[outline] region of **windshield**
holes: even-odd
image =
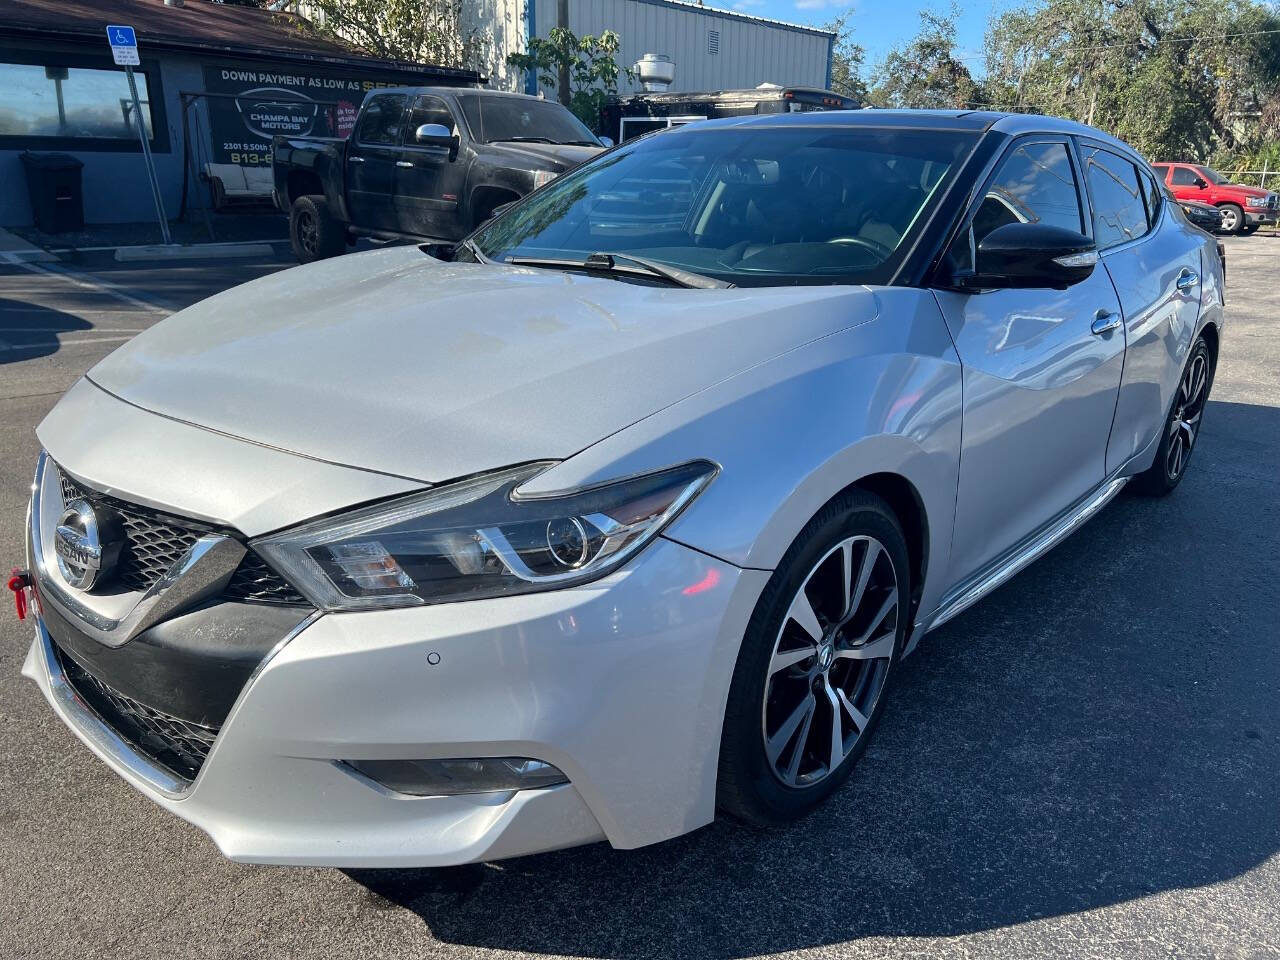
[[[907,252],[929,209],[978,138],[973,133],[820,126],[690,128],[666,132],[625,144],[532,193],[529,198],[477,232],[472,239],[482,253],[492,259],[535,258],[584,260],[593,253],[633,254],[739,285],[886,283]]]
[[[1210,168],[1202,166],[1198,168],[1204,179],[1213,184],[1218,185],[1229,184],[1229,179]]]
[[[459,95],[459,99],[474,137],[478,142],[525,141],[599,146],[598,142],[587,127],[562,105],[530,97]]]

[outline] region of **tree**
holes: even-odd
[[[906,46],[893,49],[888,55],[881,71],[881,78],[872,91],[873,101],[882,106],[915,108],[952,109],[967,107],[980,98],[979,86],[972,77],[968,68],[955,55],[957,10],[953,8],[948,14],[938,14],[926,10],[920,12],[921,28],[916,37]]]
[[[321,35],[346,41],[378,57],[470,69],[484,69],[489,42],[475,18],[469,14],[467,0],[308,0],[306,6],[312,28]]]
[[[599,131],[602,110],[608,97],[616,95],[619,76],[631,77],[630,69],[619,69],[615,59],[620,43],[619,34],[608,29],[597,37],[588,35],[578,37],[567,28],[555,27],[546,38],[530,37],[527,53],[512,53],[506,58],[509,66],[533,72],[539,84],[552,91],[557,90],[560,70],[568,68],[570,80],[570,99],[566,105],[585,124],[595,132]]]
[[[1252,0],[1039,0],[1029,6],[1004,13],[992,20],[986,40],[988,96],[1002,106],[1052,114],[1093,124],[1127,141],[1148,155],[1205,159],[1215,150],[1242,151],[1276,139],[1280,112],[1280,34],[1264,32],[1280,29],[1280,16]]]
[[[868,87],[862,76],[866,50],[852,40],[852,26],[848,23],[853,12],[850,8],[832,19],[821,28],[835,34],[832,50],[830,90],[853,99],[864,105],[868,99]]]

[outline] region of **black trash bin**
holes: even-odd
[[[63,153],[46,153],[38,154],[27,151],[20,155],[25,169],[30,201],[36,225],[43,232],[53,234],[82,231],[84,226],[82,183],[83,162],[71,155]]]

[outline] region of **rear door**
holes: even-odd
[[[1086,176],[1095,236],[1105,270],[1115,285],[1122,309],[1127,350],[1116,414],[1107,454],[1107,473],[1111,473],[1157,442],[1198,319],[1200,306],[1203,234],[1171,215],[1153,176],[1132,158],[1097,142],[1081,141],[1079,145]]]
[[[358,124],[347,145],[346,182],[347,202],[353,225],[374,230],[397,231],[398,225],[393,200],[395,185],[396,164],[400,150],[399,144],[407,99],[405,94],[380,94],[369,98],[361,112]]]
[[[1123,333],[1108,323],[1121,309],[1107,272],[1097,268],[1088,279],[1066,289],[1003,289],[975,292],[935,291],[963,367],[963,436],[952,555],[954,583],[974,575],[1099,486],[1104,479],[1106,451],[1124,359]],[[1089,235],[1090,229],[1077,163],[1067,138],[1039,135],[1014,141],[1000,160],[964,230],[947,255],[958,265],[972,264],[972,250],[990,230],[1011,222],[1043,222]]]
[[[449,148],[417,145],[415,131],[424,124],[440,124],[458,134],[458,123],[447,103],[440,97],[425,95],[415,98],[410,108],[408,121],[405,125],[402,149],[396,165],[395,207],[400,231],[419,236],[442,239],[454,239],[460,236],[458,191],[461,185],[455,182],[454,169],[458,162],[458,151]]]

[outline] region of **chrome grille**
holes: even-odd
[[[211,526],[181,518],[169,517],[158,512],[105,495],[85,487],[59,468],[58,473],[64,504],[82,498],[106,505],[121,518],[125,539],[114,575],[129,590],[143,592],[159,581],[202,535],[213,530]],[[223,594],[227,599],[234,600],[304,605],[307,601],[250,549]]]
[[[207,757],[219,730],[218,726],[205,726],[177,718],[139,702],[115,690],[85,670],[55,645],[56,656],[68,680],[80,695],[108,725],[140,751],[185,779],[193,780]]]

